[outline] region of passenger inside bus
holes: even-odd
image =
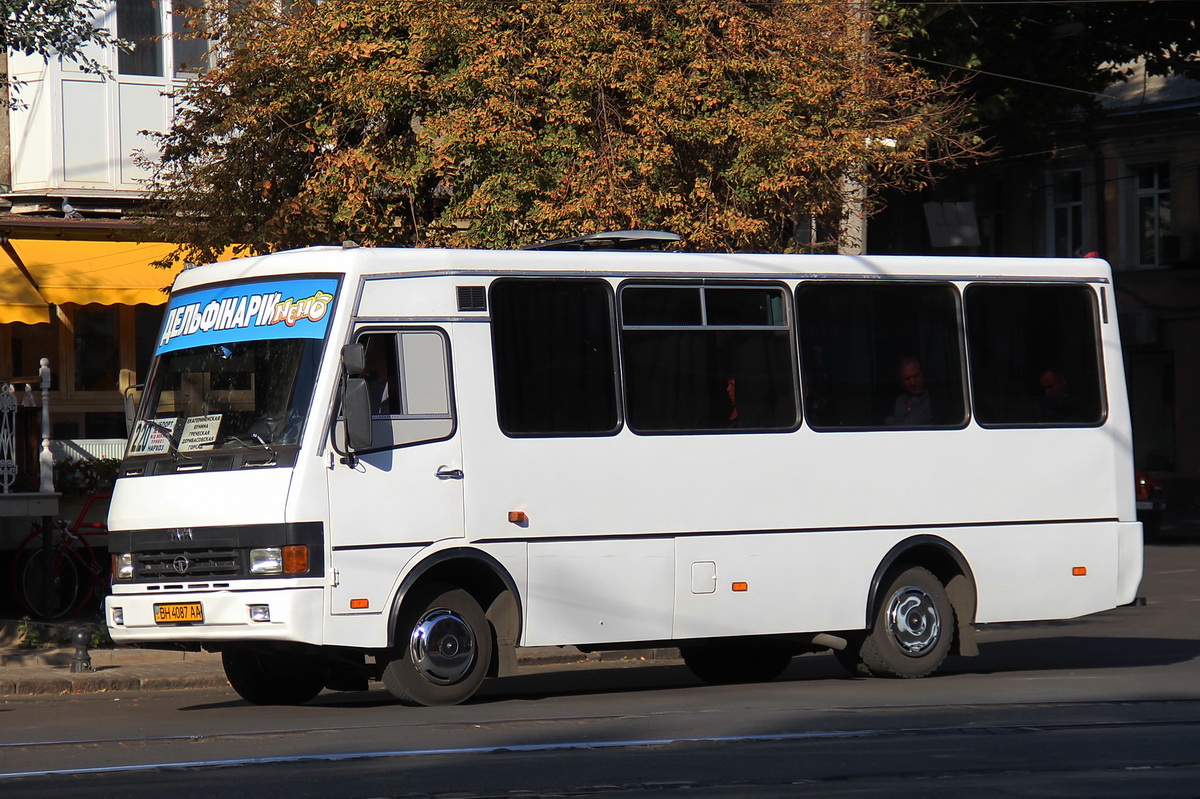
[[[926,388],[924,375],[920,359],[912,355],[901,358],[898,369],[898,379],[904,390],[895,400],[893,413],[886,418],[885,424],[889,426],[927,426],[933,424],[933,414],[929,394]]]
[[[1069,383],[1063,370],[1056,368],[1047,368],[1040,375],[1038,380],[1041,393],[1039,397],[1040,420],[1046,423],[1088,421],[1081,413],[1075,399],[1068,391]]]

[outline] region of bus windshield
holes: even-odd
[[[171,351],[160,355],[127,453],[132,456],[162,454],[174,449],[181,453],[243,447],[273,447],[299,444],[303,422],[309,407],[323,342],[312,338],[232,342]]]

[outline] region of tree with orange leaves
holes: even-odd
[[[562,2],[487,0],[326,0],[317,4],[297,3],[281,14],[274,0],[212,0],[198,21],[214,44],[214,67],[183,90],[176,126],[164,136],[151,187],[161,234],[184,244],[183,257],[204,261],[234,242],[256,252],[349,239],[368,245],[508,247],[607,229],[650,228],[678,231],[693,249],[775,251],[801,248],[793,231],[842,214],[848,175],[869,188],[920,186],[941,166],[970,159],[977,153],[954,93],[890,52],[858,4],[844,2],[734,2],[727,0],[569,0]]]

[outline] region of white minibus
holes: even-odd
[[[108,517],[114,577],[105,618],[116,643],[220,651],[231,686],[253,704],[303,703],[326,688],[357,690],[379,679],[402,704],[437,705],[463,702],[489,677],[514,674],[519,647],[574,645],[586,651],[673,645],[696,676],[711,683],[772,679],[799,653],[830,650],[853,674],[924,677],[950,654],[977,655],[976,627],[988,623],[1073,618],[1134,601],[1142,570],[1141,528],[1135,519],[1130,425],[1110,270],[1100,259],[711,254],[612,249],[601,235],[543,249],[506,251],[316,247],[190,268],[175,280]]]

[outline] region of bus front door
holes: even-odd
[[[462,455],[456,428],[449,367],[450,341],[446,331],[439,328],[368,328],[361,329],[355,339],[366,347],[367,378],[373,413],[371,448],[348,459],[333,455],[328,476],[331,549],[331,614],[380,613],[403,566],[417,549],[441,540],[464,536]]]

